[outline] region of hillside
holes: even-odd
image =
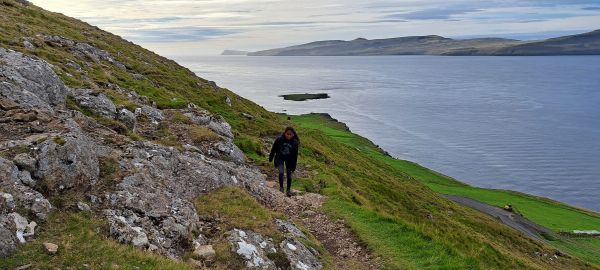
[[[591,55],[600,54],[600,29],[593,32],[538,41],[523,41],[508,39],[496,38],[452,39],[434,35],[428,36],[415,36],[370,40],[361,38],[350,41],[337,40],[313,42],[305,44],[281,48],[248,53],[251,56],[347,56],[370,55],[498,55]]]
[[[559,251],[548,242],[531,239],[488,216],[445,199],[436,189],[466,186],[423,177],[387,158],[380,149],[359,147],[348,143],[356,136],[344,129],[333,129],[330,122],[275,114],[193,73],[175,62],[81,21],[43,10],[24,1],[0,0],[0,228],[0,269],[12,269],[23,266],[44,269],[67,268],[112,269],[185,269],[198,268],[223,269],[595,269],[594,262],[575,252]],[[272,187],[273,169],[266,159],[271,142],[288,125],[295,125],[302,140],[295,197],[288,198]],[[592,225],[599,217],[558,204],[575,218],[587,215]],[[46,250],[43,243],[57,244],[57,252]],[[439,184],[435,188],[423,179]]]

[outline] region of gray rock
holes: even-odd
[[[54,47],[65,47],[69,48],[75,45],[75,42],[71,40],[65,38],[61,36],[53,35],[45,35],[44,37],[44,41],[49,45],[53,46]]]
[[[5,193],[9,193],[12,196],[14,204],[13,208],[24,208],[33,212],[37,218],[44,220],[52,209],[52,206],[44,196],[30,187],[23,184],[19,177],[22,173],[14,163],[0,157],[0,185]]]
[[[210,123],[212,118],[210,114],[206,111],[202,112],[198,112],[194,111],[192,112],[188,112],[183,114],[188,117],[192,122],[192,123],[200,125],[206,125]]]
[[[86,43],[76,43],[72,46],[72,50],[75,55],[83,59],[87,58],[97,62],[104,60],[113,64],[114,60],[109,53],[103,50]]]
[[[86,212],[90,212],[91,210],[90,206],[87,204],[83,202],[79,202],[78,201],[77,206],[80,211]]]
[[[18,178],[23,184],[32,188],[36,188],[37,184],[37,183],[31,176],[30,172],[28,171],[20,171],[18,177]]]
[[[30,41],[30,40],[25,39],[23,42],[23,47],[24,47],[29,50],[34,50],[35,48],[35,47]]]
[[[232,251],[236,253],[245,260],[247,269],[277,269],[273,261],[268,258],[267,254],[277,252],[272,242],[272,239],[268,239],[254,232],[235,229],[229,232],[231,234],[228,238],[232,247]]]
[[[15,233],[17,238],[20,243],[25,243],[26,241],[24,237],[24,234],[27,228],[29,223],[28,223],[26,218],[23,217],[19,214],[15,212],[8,214],[9,219],[13,219],[12,220],[15,225],[16,233]]]
[[[214,190],[224,185],[244,185],[264,181],[264,176],[256,169],[232,162],[209,158],[197,152],[180,152],[173,148],[158,145],[148,142],[134,142],[125,151],[130,158],[121,160],[120,165],[123,171],[135,171],[135,173],[124,178],[110,195],[109,204],[110,210],[118,216],[122,216],[131,221],[132,226],[141,227],[146,233],[150,244],[154,245],[157,252],[171,257],[178,257],[184,254],[189,247],[184,243],[193,243],[199,240],[192,237],[199,229],[201,224],[192,201],[201,195]],[[205,245],[207,241],[203,240],[199,245]]]
[[[66,61],[65,66],[72,68],[76,71],[80,73],[83,72],[82,67],[77,63],[71,60],[67,60],[67,63]]]
[[[110,225],[110,233],[119,241],[123,243],[127,243],[131,244],[136,247],[141,248],[147,248],[149,244],[147,235],[141,227],[133,225],[131,220],[127,220],[125,217],[117,215],[111,210],[105,212]]]
[[[232,104],[231,100],[229,96],[227,96],[225,100],[226,104],[230,107],[232,106]]]
[[[163,114],[160,110],[150,106],[145,105],[140,108],[137,108],[135,112],[135,116],[138,117],[142,115],[146,116],[153,124],[157,124],[165,118]]]
[[[61,36],[55,36],[46,35],[44,38],[45,42],[50,45],[56,47],[62,47],[67,48],[75,55],[80,58],[85,59],[90,59],[94,61],[94,62],[107,61],[121,69],[126,70],[126,66],[117,61],[107,52],[94,46],[87,43],[77,42],[66,38]]]
[[[227,138],[233,138],[233,133],[231,129],[231,126],[226,122],[220,119],[218,119],[212,118],[210,124],[209,122],[208,127],[218,134],[223,136]]]
[[[17,103],[22,107],[52,112],[54,107],[64,108],[67,90],[67,88],[54,72],[49,64],[43,60],[10,50],[0,48],[0,61],[7,63],[4,65],[0,65],[0,76],[7,79],[0,82],[0,94]]]
[[[291,268],[295,270],[318,270],[323,269],[323,265],[313,253],[303,244],[299,241],[291,237],[289,237],[280,243],[280,249],[286,256],[290,262]]]
[[[118,111],[118,114],[117,119],[125,124],[130,130],[134,130],[136,125],[136,117],[134,113],[124,108],[123,108]]]
[[[220,90],[220,87],[215,83],[217,82],[211,81],[207,81],[207,83],[212,89],[216,91]]]
[[[0,258],[6,257],[11,255],[16,251],[19,241],[16,236],[16,230],[15,225],[11,217],[7,215],[0,215]]]
[[[12,195],[8,193],[0,192],[0,215],[9,213],[13,211],[15,207],[15,204],[14,199]]]
[[[306,238],[306,235],[298,228],[295,225],[289,221],[282,220],[280,219],[276,219],[275,222],[278,227],[280,231],[287,234],[292,237],[297,237]]]
[[[13,158],[13,161],[20,169],[30,171],[30,172],[35,170],[36,164],[37,161],[28,153],[20,153]]]
[[[117,112],[116,107],[112,101],[105,95],[101,93],[97,97],[86,93],[90,91],[81,90],[79,91],[74,91],[75,97],[76,102],[81,106],[89,109],[99,115],[110,118],[115,118]]]
[[[229,140],[215,143],[214,145],[217,150],[222,154],[229,157],[232,160],[237,163],[241,163],[245,162],[246,158],[244,154],[230,138]]]
[[[57,194],[63,189],[78,187],[86,190],[97,182],[99,175],[99,164],[98,157],[102,152],[102,147],[99,146],[86,136],[82,134],[73,134],[69,133],[61,136],[64,144],[57,144],[53,138],[41,143],[35,153],[38,161],[36,170],[33,175],[37,178],[43,180],[47,187],[50,193]]]
[[[215,250],[213,249],[212,245],[203,245],[196,247],[194,250],[193,255],[206,261],[211,261],[215,258],[216,254]]]

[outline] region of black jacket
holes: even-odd
[[[296,167],[298,154],[298,150],[300,142],[298,136],[294,133],[294,139],[290,140],[285,139],[285,135],[281,134],[274,142],[269,156],[269,161],[272,161],[274,158],[274,165],[276,166],[280,165],[284,160],[286,163],[287,169],[291,171],[295,171]]]

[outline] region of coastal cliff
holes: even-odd
[[[594,265],[559,250],[549,243],[532,239],[486,215],[446,199],[418,173],[394,164],[392,158],[368,144],[350,145],[348,140],[360,139],[337,123],[307,116],[283,116],[270,112],[230,91],[202,78],[174,62],[114,35],[75,19],[43,10],[24,1],[1,0],[0,8],[0,180],[0,268],[31,267],[35,268],[214,269],[397,269],[401,268],[522,269],[594,269]],[[265,160],[271,143],[286,125],[296,125],[302,140],[294,197],[288,198],[274,188],[273,167]],[[451,182],[450,187],[467,187],[459,182]],[[590,219],[598,218],[589,212]]]

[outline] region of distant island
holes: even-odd
[[[244,55],[255,56],[352,56],[375,55],[449,55],[464,56],[468,55],[491,56],[532,56],[555,55],[600,55],[600,29],[586,33],[533,41],[524,41],[512,39],[494,38],[454,39],[435,35],[421,36],[413,36],[371,40],[363,38],[358,38],[350,41],[336,40],[318,41],[289,47],[244,53]],[[232,51],[226,50],[223,54]]]
[[[280,95],[280,97],[283,97],[285,101],[286,100],[299,101],[303,101],[311,99],[323,99],[330,98],[330,96],[326,93],[317,93],[313,94],[305,93],[303,94],[292,94]]]
[[[225,50],[220,54],[223,55],[246,55],[250,52],[245,51],[233,50]]]

